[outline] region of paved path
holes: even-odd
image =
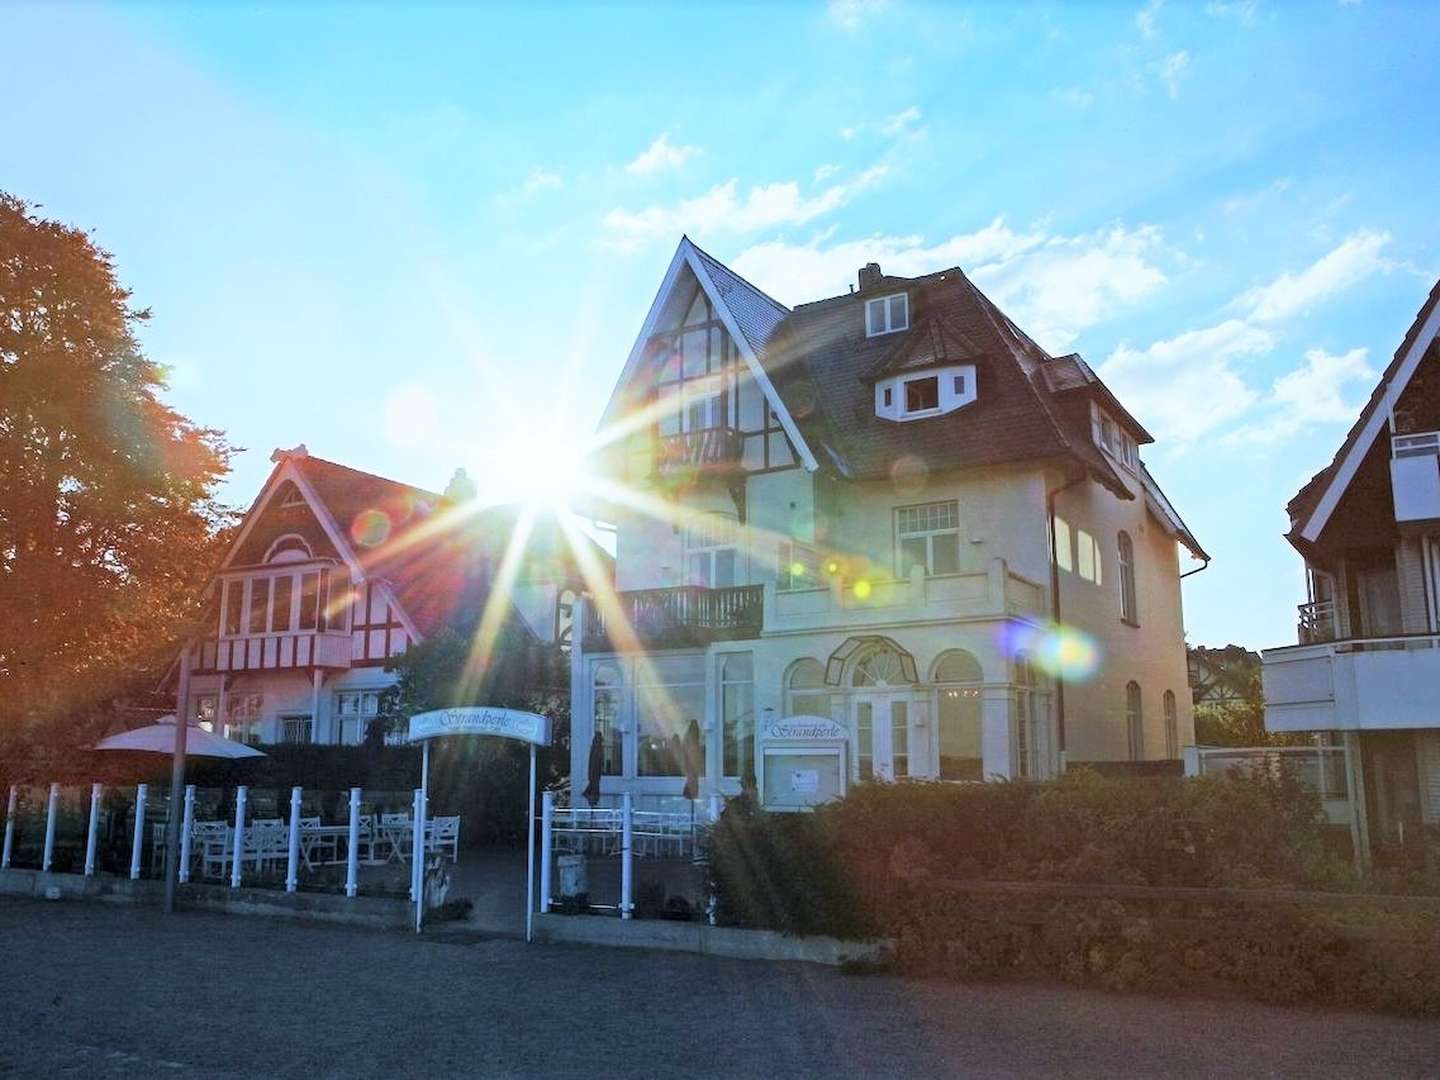
[[[1032,986],[971,986],[854,976],[810,965],[753,963],[638,951],[532,946],[509,940],[454,943],[257,918],[185,914],[170,918],[128,906],[0,900],[0,1075],[113,1077],[170,1076],[363,1077],[491,1075],[643,1076],[1038,1076],[1055,1075],[1434,1076],[1440,1068],[1440,1023],[1348,1013],[1270,1008],[1233,1000],[1151,998]]]

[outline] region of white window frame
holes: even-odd
[[[865,305],[866,337],[872,337],[908,330],[910,325],[908,293],[901,292],[867,300]],[[897,299],[901,304],[900,320],[894,320],[894,303]],[[884,317],[877,329],[876,313]]]
[[[314,743],[314,732],[315,728],[313,715],[308,713],[288,713],[278,716],[280,742],[295,745],[306,745]],[[303,725],[304,738],[291,738],[291,731],[292,725]]]
[[[895,565],[897,578],[906,577],[908,572],[903,566],[903,542],[907,539],[924,539],[926,556],[925,563],[926,576],[941,576],[935,569],[935,537],[953,535],[955,539],[956,569],[945,573],[959,573],[959,518],[958,500],[951,499],[899,507],[894,511],[894,537]],[[901,524],[907,511],[926,511],[927,527],[906,529]],[[934,519],[934,511],[940,508],[947,508],[953,512],[953,524],[939,526],[930,524]]]
[[[359,745],[363,743],[370,724],[379,714],[379,702],[384,688],[357,688],[336,691],[334,698],[334,719],[335,741],[336,745]],[[353,723],[355,727],[354,739],[346,739],[346,723]],[[354,712],[345,712],[346,700],[354,699],[357,706]]]
[[[819,552],[815,547],[796,541],[779,541],[777,560],[777,590],[783,592],[818,589],[824,586],[821,574],[821,560]],[[794,569],[798,564],[803,571],[797,574]]]
[[[1138,608],[1138,597],[1135,570],[1136,555],[1133,539],[1126,530],[1121,530],[1117,535],[1117,567],[1120,587],[1121,609],[1121,621],[1130,626],[1139,627]]]
[[[719,745],[720,773],[727,779],[741,779],[757,776],[757,717],[754,669],[754,654],[750,652],[732,652],[717,654],[717,680],[719,695],[716,711],[720,733]],[[739,748],[749,741],[747,768],[732,773],[725,759],[726,747],[731,735],[730,720],[726,713],[727,692],[749,687],[749,709],[748,724],[735,723],[736,736],[733,740]],[[726,660],[739,657],[748,658],[752,669],[749,678],[735,678],[726,674]],[[742,749],[738,756],[747,757]],[[702,739],[704,725],[702,718]],[[707,767],[706,774],[711,774]]]
[[[227,696],[223,730],[224,737],[250,745],[261,743],[260,729],[264,720],[264,700],[262,692],[232,692]]]
[[[741,584],[739,525],[737,519],[722,513],[707,513],[694,520],[686,527],[684,535],[684,582],[688,585],[697,585],[709,588],[728,588]],[[718,557],[724,551],[732,552],[732,581],[727,585],[716,585]],[[695,574],[693,568],[697,558],[704,561],[705,575]],[[702,575],[705,580],[696,580]]]

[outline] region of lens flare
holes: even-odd
[[[391,530],[391,520],[384,511],[371,508],[358,513],[351,523],[350,534],[355,543],[364,548],[372,548],[384,543],[389,537]]]
[[[860,600],[866,600],[871,594],[871,583],[865,579],[860,579],[854,582],[853,588],[854,596]]]
[[[1058,625],[1039,627],[1020,624],[1010,624],[1001,629],[1001,645],[1007,655],[1013,659],[1026,655],[1042,670],[1052,676],[1058,676],[1069,682],[1083,682],[1092,677],[1098,670],[1101,658],[1099,645],[1091,636],[1073,627]]]

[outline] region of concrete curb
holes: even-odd
[[[245,915],[261,915],[387,929],[413,926],[413,908],[406,900],[369,897],[348,898],[331,894],[278,891],[191,883],[177,888],[177,904],[181,909]],[[53,888],[60,899],[158,905],[164,900],[162,882],[105,876],[47,873],[35,870],[8,868],[0,871],[0,895],[45,900]]]
[[[776,932],[711,926],[702,923],[656,920],[626,920],[599,916],[545,914],[535,916],[536,941],[629,948],[644,948],[750,960],[799,961],[835,966],[850,962],[877,962],[883,958],[886,946],[881,942],[844,941],[823,936],[793,937]]]

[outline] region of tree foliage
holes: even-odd
[[[56,750],[90,739],[115,699],[152,686],[171,656],[217,554],[218,534],[232,519],[215,499],[215,486],[228,470],[231,449],[216,430],[197,426],[163,402],[164,370],[144,355],[135,331],[150,313],[130,307],[130,293],[118,282],[112,257],[77,228],[38,216],[35,206],[0,191],[0,756],[13,756],[17,741],[51,742]]]

